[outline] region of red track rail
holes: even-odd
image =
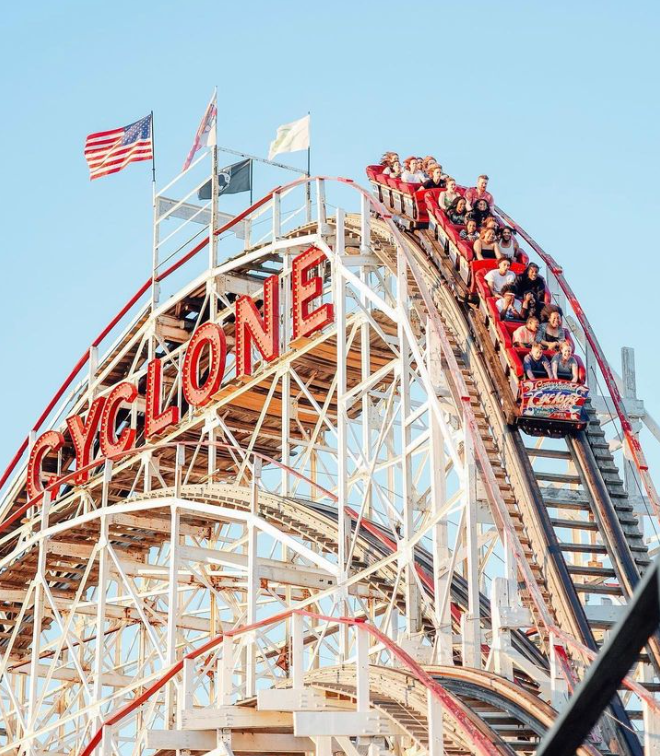
[[[152,280],[151,278],[143,284],[94,340],[86,351],[81,357],[55,394],[32,428],[31,432],[38,431],[64,393],[70,386],[80,371],[88,362],[90,355],[90,349],[99,345],[122,319],[151,287],[153,282],[159,283],[165,279],[195,256],[208,245],[209,241],[207,236],[203,241],[198,244],[179,260],[170,266]],[[216,236],[225,232],[240,222],[271,199],[273,195],[295,185],[297,181],[283,187],[277,187],[219,229],[214,232]],[[0,488],[1,490],[29,445],[29,434],[24,440],[0,478]]]
[[[570,303],[587,340],[593,351],[609,392],[621,425],[622,430],[635,466],[639,474],[656,517],[660,519],[660,499],[649,472],[649,468],[640,442],[635,436],[614,377],[593,329],[579,301],[564,276],[563,269],[553,258],[540,247],[529,234],[497,206],[497,211],[536,252],[556,278],[565,296]]]
[[[291,608],[266,619],[228,631],[212,639],[194,651],[187,654],[173,665],[156,681],[139,696],[122,707],[104,721],[79,756],[90,756],[101,741],[104,729],[118,723],[127,715],[134,711],[182,670],[185,660],[193,660],[218,646],[225,637],[237,637],[248,632],[275,624],[296,615],[304,616],[312,619],[359,627],[363,629],[380,642],[399,661],[409,670],[410,674],[428,690],[454,718],[461,728],[467,739],[477,747],[476,753],[495,756],[499,753],[495,747],[462,711],[451,694],[425,671],[417,662],[386,635],[365,620],[346,617],[332,617],[302,610]]]

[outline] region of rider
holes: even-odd
[[[479,199],[485,199],[490,210],[493,211],[494,201],[493,196],[487,190],[489,178],[486,174],[483,174],[478,177],[476,186],[468,189],[465,194],[470,210]]]

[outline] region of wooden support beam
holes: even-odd
[[[293,713],[294,729],[294,734],[298,736],[329,736],[333,737],[346,736],[381,736],[401,734],[401,730],[392,722],[384,718],[377,711],[365,712],[326,712],[297,712]]]
[[[186,730],[250,729],[292,728],[293,724],[292,714],[284,712],[259,711],[251,707],[231,706],[224,706],[220,707],[204,707],[182,710],[182,727]]]
[[[169,536],[171,528],[170,519],[163,517],[157,517],[146,513],[142,515],[116,514],[109,515],[110,524],[116,524],[145,530],[151,532],[163,533]],[[181,535],[189,535],[201,538],[209,538],[211,535],[211,527],[194,526],[188,525],[182,522],[180,528]]]
[[[292,689],[284,689],[275,688],[257,691],[258,707],[259,711],[312,711],[334,709],[349,709],[354,710],[354,706],[351,702],[328,698],[321,692],[310,688]]]
[[[132,623],[140,621],[140,615],[135,607],[110,604],[106,604],[105,617],[111,619]],[[210,627],[209,620],[188,615],[184,615],[177,623],[180,628],[204,632],[208,632]],[[59,611],[69,612],[74,600],[66,598],[56,598],[55,603]],[[91,605],[79,605],[74,612],[78,615],[94,616],[96,611],[95,607]],[[167,621],[167,612],[158,612],[152,613],[153,619],[159,619],[164,626]],[[47,607],[45,609],[46,614],[52,614],[52,610]]]
[[[304,737],[297,737],[292,734],[282,733],[263,733],[234,730],[231,735],[231,748],[236,753],[293,753],[310,752],[314,750],[314,745],[311,739]],[[147,732],[146,748],[161,750],[189,750],[212,751],[216,746],[216,732],[207,730],[152,730]]]
[[[322,569],[300,565],[296,565],[286,564],[280,561],[263,558],[258,558],[258,577],[276,583],[293,585],[321,590],[335,585],[336,581],[335,577]],[[191,562],[231,566],[246,570],[248,565],[248,558],[246,554],[239,554],[227,551],[188,546],[181,546],[179,551],[181,560]]]

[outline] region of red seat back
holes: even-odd
[[[456,244],[461,254],[468,262],[472,263],[474,259],[473,243],[469,241],[459,238],[459,242]]]
[[[419,188],[415,193],[415,202],[417,210],[417,220],[421,223],[428,223],[429,217],[428,202],[435,202],[437,208],[437,197],[441,190],[442,189],[429,189]]]
[[[574,356],[578,365],[578,383],[583,384],[586,382],[586,369],[582,359],[579,355],[575,354],[572,356]],[[519,375],[522,375],[522,365],[524,358],[529,352],[531,350],[524,348],[511,348],[509,351],[515,354],[518,361],[519,361],[521,368]],[[556,353],[544,349],[544,355],[551,361]]]
[[[436,193],[437,190],[430,190],[424,193],[424,200],[428,213],[432,215],[437,220],[440,225],[442,225],[441,211],[438,205]]]
[[[520,327],[521,323],[516,321],[504,320],[506,321],[502,321],[503,326],[504,326],[511,336],[512,336],[515,331]]]
[[[378,164],[379,165],[370,165],[366,167],[366,173],[369,179],[374,179],[377,175],[382,173],[386,166]]]
[[[403,181],[399,181],[399,188],[402,193],[407,195],[414,196],[416,191],[420,189],[423,186],[419,183],[411,183]]]
[[[457,246],[465,243],[465,240],[461,239],[460,232],[463,227],[449,222],[444,211],[440,210],[440,212],[444,217],[444,227],[447,234],[453,243]]]
[[[497,268],[497,260],[475,260],[471,263],[473,279],[473,291],[477,291],[482,297],[487,298],[492,297],[491,291],[485,279],[485,277],[488,272]],[[519,263],[512,263],[510,267],[510,271],[516,274],[521,273],[525,268]]]
[[[434,202],[436,207],[438,206],[438,198],[440,194],[444,190],[440,188],[427,189],[423,189],[418,190],[416,194],[419,197],[424,199],[428,204],[428,201]]]

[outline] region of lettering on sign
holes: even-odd
[[[523,380],[520,385],[521,415],[527,417],[548,420],[580,422],[584,405],[588,395],[588,389],[584,385],[563,380],[545,379],[534,380]]]
[[[89,479],[89,464],[124,453],[136,447],[137,428],[128,427],[127,418],[131,407],[138,399],[138,387],[125,380],[112,388],[108,394],[93,400],[85,416],[73,415],[66,419],[68,434],[75,451],[75,469],[81,471],[73,480],[79,485]],[[251,297],[239,296],[235,304],[235,348],[236,378],[247,377],[253,373],[252,355],[255,349],[267,364],[280,357],[280,291],[283,285],[282,276],[272,275],[264,283],[261,313]],[[207,322],[196,329],[186,347],[181,374],[181,386],[184,399],[191,407],[202,407],[208,404],[221,387],[225,373],[227,354],[227,342],[224,330],[216,323]],[[322,329],[334,321],[334,312],[332,303],[315,303],[323,295],[323,279],[318,273],[327,258],[318,247],[311,247],[293,259],[291,273],[292,339],[307,336]],[[171,387],[163,373],[163,359],[153,358],[147,367],[144,421],[144,436],[147,440],[175,427],[180,421],[180,408],[168,400]],[[29,454],[26,483],[28,498],[32,499],[43,493],[44,485],[56,484],[58,475],[44,476],[44,463],[47,457],[55,455],[66,443],[64,433],[50,429],[37,438]],[[93,454],[98,442],[101,457],[94,459]]]

